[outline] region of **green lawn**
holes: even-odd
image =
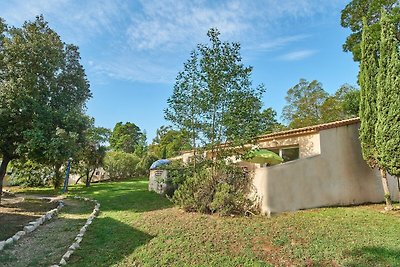
[[[168,200],[154,193],[147,191],[147,180],[134,180],[125,182],[94,184],[89,188],[79,186],[71,187],[70,195],[82,195],[97,199],[101,204],[101,214],[90,227],[79,249],[71,258],[70,266],[285,266],[289,265],[304,266],[400,266],[400,216],[399,211],[388,214],[381,213],[382,205],[319,209],[282,214],[267,218],[263,216],[249,217],[223,217],[193,213],[186,213],[172,206]]]

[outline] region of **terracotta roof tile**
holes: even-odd
[[[344,120],[327,123],[316,125],[300,128],[294,129],[278,132],[258,136],[256,140],[261,140],[274,138],[281,137],[287,137],[306,134],[310,133],[314,133],[327,129],[335,128],[348,125],[355,124],[360,122],[360,120],[357,116],[356,118],[352,118]]]

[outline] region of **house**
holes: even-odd
[[[238,162],[239,165],[247,167],[254,175],[254,189],[259,198],[262,213],[267,214],[326,206],[349,205],[365,203],[375,203],[385,201],[379,171],[370,169],[362,157],[359,135],[360,122],[358,118],[344,120],[258,136],[257,141],[260,148],[264,148],[274,151],[283,157],[285,162],[278,165],[267,167],[245,162]],[[389,186],[393,199],[399,199],[396,177],[388,176]],[[187,159],[191,152],[187,152],[182,158]]]

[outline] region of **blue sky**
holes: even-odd
[[[88,104],[88,114],[94,117],[97,125],[112,128],[118,121],[133,122],[146,131],[150,143],[158,126],[168,124],[163,117],[163,109],[167,107],[166,100],[171,94],[175,78],[196,45],[207,41],[206,31],[212,27],[217,27],[221,32],[221,40],[240,42],[242,47],[243,63],[254,67],[252,78],[254,86],[263,83],[268,88],[263,98],[265,107],[273,107],[280,114],[285,102],[284,98],[288,89],[296,84],[300,78],[320,81],[326,91],[332,93],[344,83],[356,85],[358,64],[353,62],[351,54],[342,52],[342,45],[349,31],[340,27],[340,12],[349,1],[341,0],[277,0],[229,1],[149,0],[138,1],[130,0],[37,0],[33,1],[19,0],[0,1],[0,17],[4,18],[9,25],[20,26],[26,20],[33,20],[37,14],[43,14],[50,26],[60,34],[64,42],[77,44],[80,48],[82,62],[91,85],[93,97]]]

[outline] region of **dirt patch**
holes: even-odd
[[[14,196],[7,196],[2,199],[2,206],[0,206],[0,240],[4,240],[12,236],[17,232],[23,229],[25,225],[39,217],[49,210],[53,209],[57,206],[57,202],[50,202],[49,200],[41,199],[36,199]]]
[[[65,252],[72,243],[79,230],[84,224],[92,209],[92,204],[76,200],[64,199],[65,205],[58,217],[45,223],[35,231],[29,234],[10,247],[4,250],[0,256],[1,266],[13,267],[34,266],[49,266],[58,263]]]

